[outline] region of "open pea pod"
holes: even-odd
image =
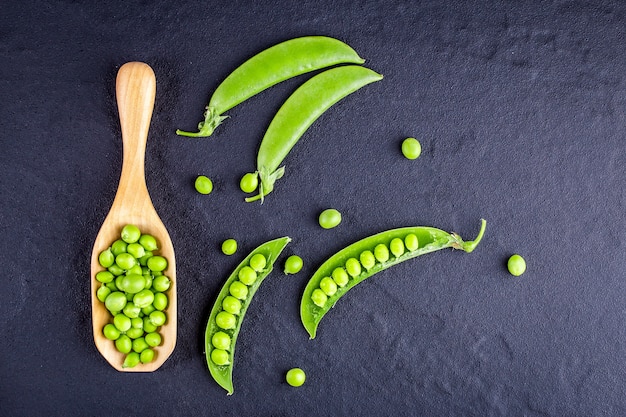
[[[215,381],[231,395],[234,391],[232,376],[236,341],[246,312],[254,295],[263,281],[270,273],[277,258],[291,240],[289,237],[283,237],[265,243],[253,250],[236,268],[227,279],[216,299],[208,319],[205,335],[205,349],[208,368]]]
[[[315,338],[319,322],[343,295],[360,282],[385,269],[421,255],[446,248],[460,249],[468,253],[474,250],[482,238],[486,227],[486,221],[482,219],[479,233],[475,240],[466,242],[457,234],[430,227],[408,227],[389,230],[368,237],[358,241],[341,250],[323,263],[310,279],[304,290],[301,302],[301,320],[311,339]]]

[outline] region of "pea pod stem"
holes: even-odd
[[[336,39],[323,36],[307,36],[289,40],[270,47],[247,60],[226,77],[214,92],[206,108],[205,119],[198,124],[198,132],[175,131],[178,135],[189,137],[206,137],[211,135],[216,127],[220,125],[228,116],[221,115],[225,112],[246,100],[272,86],[295,76],[339,64],[361,64],[365,62],[350,46]]]
[[[254,249],[235,269],[227,279],[216,299],[209,316],[205,333],[205,349],[207,365],[214,380],[231,395],[234,391],[232,376],[236,342],[245,314],[254,295],[263,281],[270,273],[277,258],[291,240],[289,237],[281,237],[267,242]],[[224,299],[229,296],[230,286],[239,279],[239,273],[242,269],[250,264],[250,260],[257,254],[263,255],[266,260],[266,265],[258,274],[256,279],[248,288],[247,296],[241,303],[241,309],[236,318],[236,326],[232,329],[221,329],[216,322],[217,315],[224,310],[222,308]],[[218,331],[225,332],[230,336],[231,344],[228,353],[229,359],[226,365],[218,365],[212,361],[211,354],[214,348],[212,344],[212,337]]]
[[[469,253],[473,251],[483,238],[486,227],[486,221],[482,218],[480,230],[476,238],[471,241],[464,241],[457,233],[448,233],[442,230],[431,227],[408,227],[388,230],[365,238],[350,245],[335,254],[322,264],[309,280],[302,295],[301,306],[301,320],[311,339],[315,338],[318,326],[322,319],[341,297],[357,284],[379,272],[397,264],[424,254],[447,248],[459,249]],[[383,245],[388,248],[395,239],[404,239],[409,235],[414,235],[419,243],[418,247],[395,256],[391,255],[388,259],[379,260],[372,266],[363,269],[349,279],[344,286],[338,287],[336,293],[328,295],[327,300],[320,306],[314,302],[314,291],[319,291],[321,281],[332,276],[334,271],[347,265],[350,259],[358,259],[364,251],[374,251],[378,245]]]
[[[249,202],[263,200],[266,195],[273,191],[275,181],[283,176],[285,168],[280,166],[285,158],[293,147],[312,124],[327,110],[337,102],[368,84],[381,80],[383,76],[367,68],[353,65],[347,65],[327,70],[311,78],[299,87],[283,104],[271,122],[262,140],[257,157],[257,171],[260,179],[259,194],[245,199]]]

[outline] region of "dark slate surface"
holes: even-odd
[[[23,1],[0,4],[0,167],[1,173],[0,414],[11,416],[131,415],[312,416],[601,416],[626,416],[626,255],[626,193],[626,7],[622,1],[432,2],[392,1],[284,1],[264,6],[242,1]],[[118,66],[133,59],[148,62],[156,71],[158,92],[147,152],[146,175],[153,202],[171,234],[177,254],[180,320],[177,348],[160,370],[150,374],[124,374],[112,369],[94,347],[90,325],[89,260],[92,243],[114,197],[121,166],[121,139],[113,87]],[[237,183],[242,174],[254,169],[257,146],[275,110],[306,77],[281,84],[229,111],[230,119],[209,139],[181,139],[173,131],[194,128],[213,89],[242,61],[277,42],[304,35],[330,35],[351,44],[384,79],[350,96],[320,117],[286,159],[287,172],[265,204],[245,204]],[[375,276],[350,292],[322,322],[317,339],[310,341],[299,321],[299,298],[308,278],[329,255],[358,239],[392,227],[429,224],[473,239],[482,216],[489,221],[485,238],[474,253],[439,252],[403,264]],[[307,262],[301,274],[285,277],[279,271],[266,280],[253,301],[238,341],[234,379],[235,395],[228,397],[206,370],[202,343],[206,317],[223,280],[247,252],[263,242],[286,234],[294,239],[285,254],[299,253]],[[342,210],[345,221],[335,230],[321,230],[315,218],[326,206]],[[424,155],[414,162],[403,159],[398,147],[407,135],[421,139]],[[528,259],[528,272],[517,279],[506,273],[505,260],[516,251]],[[284,383],[284,372],[295,365],[307,370],[308,381],[296,390]],[[215,191],[207,197],[195,193],[192,183],[198,173],[215,179]],[[229,258],[218,251],[221,240],[233,236],[241,243],[238,254]]]

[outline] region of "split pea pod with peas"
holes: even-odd
[[[234,391],[232,375],[236,341],[246,312],[254,295],[262,282],[270,273],[277,258],[291,240],[289,237],[283,237],[265,243],[253,250],[236,268],[226,281],[216,299],[209,316],[205,333],[205,349],[207,365],[209,370],[215,381],[231,395]]]
[[[479,232],[475,240],[465,242],[459,235],[431,227],[408,227],[388,230],[357,241],[337,253],[324,262],[308,281],[301,299],[301,320],[311,339],[315,338],[319,323],[340,298],[356,285],[375,274],[397,264],[424,254],[447,248],[460,249],[468,253],[472,252],[483,238],[487,221],[482,220]]]
[[[205,120],[199,123],[197,132],[176,131],[177,135],[191,137],[206,137],[211,135],[216,127],[228,117],[222,114],[255,95],[276,84],[299,75],[324,68],[339,64],[361,64],[365,62],[350,46],[336,39],[323,36],[306,36],[285,41],[262,51],[246,61],[225,78],[212,95],[206,108]]]
[[[284,175],[284,166],[280,166],[285,158],[293,147],[312,124],[327,110],[337,102],[368,84],[381,80],[383,76],[365,67],[353,65],[348,65],[329,69],[311,78],[300,86],[284,103],[273,118],[261,142],[257,156],[257,173],[260,179],[258,194],[245,199],[249,202],[261,200],[274,189],[274,183]]]

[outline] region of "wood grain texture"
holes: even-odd
[[[153,71],[148,65],[138,62],[129,62],[120,68],[116,82],[116,94],[121,126],[123,145],[123,163],[118,189],[111,208],[95,240],[91,258],[91,286],[93,331],[95,344],[102,355],[116,370],[128,372],[150,372],[159,368],[171,354],[175,346],[177,329],[176,266],[173,246],[167,231],[152,203],[146,186],[144,166],[146,142],[154,104],[156,89],[156,79]],[[167,258],[168,266],[164,272],[171,280],[172,284],[167,292],[169,304],[166,310],[167,322],[159,329],[163,339],[162,344],[155,348],[155,360],[148,364],[140,364],[133,368],[121,368],[125,355],[117,351],[113,342],[103,336],[102,329],[112,318],[104,304],[97,299],[96,292],[100,285],[94,274],[103,269],[98,263],[98,255],[120,237],[121,230],[125,224],[133,224],[139,227],[142,233],[154,235],[160,247],[157,253]]]

